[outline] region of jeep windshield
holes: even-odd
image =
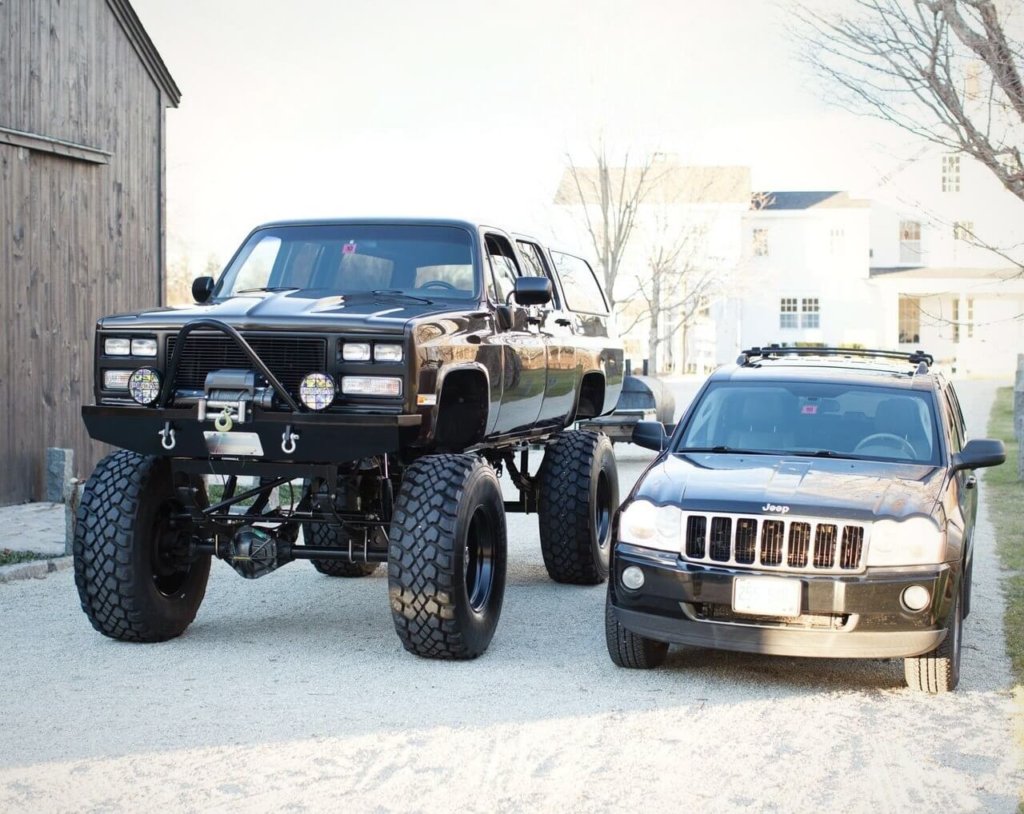
[[[479,292],[474,267],[471,235],[459,227],[422,225],[351,224],[282,225],[260,230],[251,235],[224,273],[215,290],[215,298],[292,291],[315,297],[338,295],[372,297],[382,299],[414,298],[422,302],[450,298],[468,300],[476,298]]]
[[[796,382],[765,381],[736,383],[726,382],[712,384],[697,402],[673,451],[677,453],[696,452],[795,455],[814,457],[862,459],[937,464],[940,456],[933,403],[930,394],[907,389],[800,381]]]

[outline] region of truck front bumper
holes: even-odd
[[[164,409],[143,407],[98,405],[82,407],[82,415],[91,438],[142,454],[197,459],[235,459],[320,464],[340,463],[395,451],[416,439],[422,419],[420,414],[352,414],[325,412],[298,413],[255,410],[251,421],[234,425],[229,432],[217,432],[212,417],[200,423],[196,407]],[[173,430],[173,446],[167,447],[172,437],[166,430]],[[251,453],[258,443],[259,454]]]
[[[823,575],[710,567],[686,563],[674,555],[617,542],[614,550],[610,592],[614,615],[621,625],[636,634],[659,641],[718,649],[773,655],[844,658],[881,658],[917,656],[934,650],[947,635],[946,623],[959,577],[948,564],[894,569],[876,569],[853,575]],[[800,582],[800,615],[786,618],[739,613],[733,610],[734,581],[741,577],[756,579],[760,577],[786,578]],[[919,611],[908,610],[901,598],[906,587],[923,585],[931,595],[930,605]],[[630,565],[642,569],[645,583],[635,591],[623,586],[622,571]]]

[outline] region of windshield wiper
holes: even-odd
[[[775,455],[780,453],[768,450],[756,450],[735,448],[723,445],[708,447],[685,447],[674,450],[675,453],[685,453],[702,452],[736,454]]]
[[[233,292],[235,294],[266,292],[296,291],[301,289],[299,287],[289,286],[282,286],[280,287],[259,287],[243,289]]]
[[[846,453],[841,453],[828,449],[813,450],[793,451],[790,454],[798,456],[804,456],[824,458],[845,459],[857,459],[861,456],[856,456]]]
[[[399,289],[378,289],[369,292],[379,297],[403,297],[407,299],[426,304],[433,304],[433,300],[409,294]]]

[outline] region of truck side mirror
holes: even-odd
[[[215,281],[213,277],[209,276],[205,276],[194,279],[192,285],[191,290],[193,298],[197,304],[201,304],[206,303],[212,296],[215,285]]]
[[[552,301],[552,283],[547,277],[525,276],[516,278],[512,296],[520,306],[542,305]]]

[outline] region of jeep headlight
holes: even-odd
[[[883,520],[875,522],[872,526],[866,561],[867,567],[936,564],[945,562],[946,534],[931,520],[924,517],[915,517],[903,521]]]
[[[619,539],[623,542],[649,548],[678,553],[682,552],[683,513],[677,506],[657,506],[648,500],[636,500],[621,513],[619,519]]]

